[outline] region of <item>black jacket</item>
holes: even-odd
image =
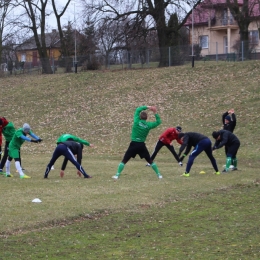
[[[220,140],[217,140],[214,145],[213,148],[214,149],[218,149],[224,146],[230,147],[231,146],[234,144],[240,144],[240,142],[236,135],[230,132],[230,131],[225,130],[221,130],[217,132],[220,133]]]
[[[184,135],[183,139],[183,143],[180,148],[179,152],[179,156],[180,156],[182,152],[185,148],[186,146],[186,149],[184,153],[186,155],[190,152],[191,148],[196,146],[201,140],[208,138],[208,137],[203,135],[199,133],[193,132],[186,132]]]
[[[224,130],[225,130],[229,131],[233,133],[234,130],[236,126],[236,116],[233,112],[233,114],[231,114],[230,118],[231,116],[231,121],[227,124],[225,124],[225,118],[228,114],[229,116],[228,112],[226,112],[222,115],[223,129]]]
[[[62,142],[62,144],[66,145],[71,151],[73,154],[73,155],[77,155],[77,161],[80,165],[81,164],[82,156],[82,145],[74,141],[64,141],[66,142]]]

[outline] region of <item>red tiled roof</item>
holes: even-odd
[[[193,22],[195,25],[204,24],[208,23],[209,17],[212,19],[215,17],[215,7],[218,6],[225,6],[226,4],[226,0],[205,0],[193,10]],[[249,0],[249,13],[251,17],[260,17],[260,7],[259,0]],[[187,26],[191,26],[192,24],[192,15],[191,13],[184,25]],[[237,0],[237,3],[242,6],[243,4],[243,0]]]

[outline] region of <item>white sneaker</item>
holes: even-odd
[[[146,166],[150,167],[150,164],[148,163],[147,162]]]
[[[159,175],[158,178],[161,179],[163,178],[162,175]]]
[[[116,175],[111,177],[114,179],[116,179],[120,178]]]
[[[178,165],[183,166],[183,163],[181,162],[178,163],[180,164]]]
[[[53,167],[52,165],[51,170],[54,170],[54,166]]]

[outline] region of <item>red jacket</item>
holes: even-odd
[[[0,117],[0,146],[2,146],[2,130],[8,123],[8,122],[4,117]]]
[[[159,138],[159,140],[165,144],[169,144],[174,140],[175,140],[180,144],[182,144],[182,142],[179,138],[178,140],[178,136],[179,132],[175,129],[177,128],[169,128],[167,129],[163,132]]]

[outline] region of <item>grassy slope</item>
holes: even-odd
[[[12,180],[1,178],[0,189],[1,212],[0,227],[2,234],[12,233],[16,230],[28,231],[57,223],[100,212],[120,212],[122,218],[130,212],[140,213],[140,209],[161,204],[167,207],[177,200],[189,208],[187,199],[199,192],[206,192],[239,184],[251,184],[258,176],[259,162],[258,158],[259,144],[259,92],[260,78],[259,74],[260,62],[245,62],[241,63],[215,63],[197,64],[195,68],[185,67],[114,72],[99,72],[31,77],[25,76],[7,78],[0,81],[1,95],[0,114],[13,121],[17,127],[28,121],[35,133],[45,140],[42,144],[24,144],[22,148],[23,164],[33,178],[22,183],[17,177]],[[125,169],[119,182],[115,183],[110,178],[115,172],[117,165],[128,145],[132,118],[135,106],[146,105],[157,105],[163,124],[151,132],[146,144],[151,151],[159,135],[166,127],[181,125],[185,131],[197,131],[210,136],[212,131],[221,128],[221,113],[232,107],[236,111],[238,124],[235,132],[241,140],[241,148],[238,155],[240,171],[235,174],[216,176],[211,174],[199,175],[198,172],[203,169],[208,173],[213,172],[207,158],[203,154],[197,159],[192,169],[192,177],[187,180],[178,176],[184,171],[175,163],[167,150],[163,149],[157,157],[158,166],[165,179],[159,183],[151,169],[144,167],[144,161],[137,159],[130,162]],[[94,178],[86,184],[77,178],[73,167],[69,165],[64,180],[60,180],[58,176],[61,159],[55,166],[55,171],[51,171],[50,180],[43,182],[42,176],[47,163],[55,146],[55,141],[61,133],[71,133],[86,139],[96,145],[95,149],[87,148],[84,154],[83,166]],[[224,150],[215,153],[220,167],[225,163]],[[44,200],[42,204],[32,205],[31,200],[37,196]],[[184,217],[173,214],[173,218],[180,221]],[[158,212],[155,207],[151,214]],[[160,246],[165,247],[165,241]]]
[[[236,132],[245,135],[248,131],[252,132],[258,128],[257,124],[259,116],[256,105],[259,99],[259,62],[246,63],[203,64],[194,68],[186,67],[125,71],[110,73],[92,72],[77,74],[70,74],[30,77],[26,76],[16,77],[1,80],[1,96],[5,97],[2,101],[0,113],[13,120],[17,127],[22,125],[26,121],[31,124],[35,132],[42,136],[46,142],[37,151],[44,152],[51,151],[55,138],[65,132],[71,132],[83,137],[103,148],[98,151],[93,151],[93,154],[121,154],[125,149],[124,141],[128,142],[133,113],[136,106],[147,104],[156,104],[163,121],[162,125],[151,133],[150,141],[154,144],[154,140],[162,130],[171,125],[182,125],[185,131],[198,131],[209,135],[215,129],[221,127],[221,114],[231,107],[235,108],[238,118],[238,127]],[[247,144],[251,144],[256,136],[252,136],[251,139],[245,140]]]
[[[123,259],[233,259],[259,259],[259,210],[255,202],[259,200],[259,183],[255,185],[237,186],[208,193],[203,193],[192,196],[185,201],[176,201],[166,204],[162,203],[152,207],[140,207],[137,213],[127,211],[116,213],[103,212],[92,218],[79,218],[74,224],[62,222],[57,226],[49,226],[35,232],[7,237],[1,240],[2,255],[3,259]]]

